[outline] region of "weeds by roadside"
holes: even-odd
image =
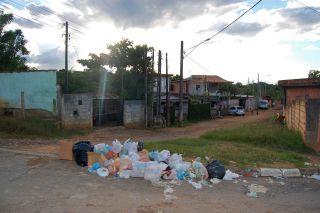
[[[212,158],[221,160],[225,165],[229,165],[232,161],[237,163],[237,166],[242,167],[257,165],[257,166],[277,164],[289,164],[295,166],[302,167],[306,159],[305,154],[313,154],[314,152],[303,144],[302,138],[300,134],[289,130],[284,126],[278,125],[273,123],[268,120],[263,121],[263,122],[251,124],[246,124],[236,128],[224,129],[209,132],[196,139],[181,139],[146,143],[146,146],[149,150],[154,149],[167,149],[173,152],[181,153],[188,158],[192,158],[198,156],[202,157],[203,160],[205,156]]]
[[[64,138],[69,137],[75,135],[84,135],[85,133],[80,130],[70,130],[62,129],[58,128],[54,121],[31,117],[23,118],[1,116],[0,119],[0,137],[7,138],[23,138],[27,137],[48,138]]]

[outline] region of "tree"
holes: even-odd
[[[19,29],[6,31],[4,30],[5,26],[12,22],[13,18],[13,14],[6,14],[0,9],[0,72],[7,71],[16,71],[25,70],[29,68],[26,64],[26,58],[23,56],[29,54],[29,52],[25,46],[27,42],[21,30]]]
[[[115,44],[107,45],[108,53],[100,53],[99,55],[93,54],[89,54],[89,59],[79,59],[78,62],[82,65],[86,67],[85,71],[90,72],[103,72],[106,70],[110,71],[106,79],[107,88],[106,89],[107,94],[111,94],[128,99],[143,99],[145,94],[145,80],[144,82],[145,73],[147,70],[149,82],[149,93],[152,89],[152,81],[151,74],[152,70],[151,63],[151,57],[147,55],[152,51],[147,45],[140,45],[134,46],[132,41],[127,39],[123,39]]]
[[[171,76],[171,81],[176,81],[180,80],[180,75],[176,74],[176,75]]]
[[[310,70],[308,76],[308,78],[320,78],[320,71],[318,70]]]

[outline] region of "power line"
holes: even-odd
[[[259,4],[262,0],[260,0],[257,2],[247,10],[234,20],[230,23],[224,27],[216,33],[210,37],[206,39],[195,45],[194,46],[187,49],[185,50],[190,50],[190,52],[184,55],[187,56],[190,54],[198,47],[202,44],[208,41],[210,41],[210,40],[224,31],[237,21],[251,10]]]
[[[212,72],[210,71],[199,63],[197,62],[189,56],[187,58],[195,64],[199,66],[201,68],[206,71],[210,74]]]
[[[292,0],[298,3],[311,10],[312,10],[320,15],[320,11],[319,11],[316,9],[301,2],[297,0]]]

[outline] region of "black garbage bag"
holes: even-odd
[[[225,167],[221,164],[219,160],[214,160],[206,166],[207,171],[210,179],[213,178],[223,179],[223,178],[225,174]]]
[[[140,141],[139,140],[137,147],[137,148],[139,152],[143,150],[144,148],[144,142]]]
[[[73,145],[73,155],[75,160],[78,165],[84,167],[88,165],[88,159],[87,152],[93,151],[94,146],[88,141],[80,141]]]

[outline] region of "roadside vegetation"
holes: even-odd
[[[304,145],[302,139],[301,135],[297,132],[289,130],[284,126],[274,123],[269,120],[265,120],[265,121],[257,123],[243,125],[238,127],[208,132],[196,139],[180,139],[146,143],[146,148],[150,150],[155,149],[162,150],[167,149],[173,152],[181,153],[185,157],[190,159],[199,156],[204,160],[206,156],[212,159],[219,159],[223,164],[227,165],[234,164],[239,167],[245,167],[281,165],[290,165],[299,167],[303,167],[305,161],[308,161],[306,154],[315,154],[312,150]]]
[[[52,120],[45,120],[38,118],[31,117],[23,118],[12,117],[4,116],[0,116],[0,137],[5,138],[61,138],[65,138],[70,137],[74,135],[84,135],[85,132],[78,130],[74,130],[60,129],[56,123]]]

